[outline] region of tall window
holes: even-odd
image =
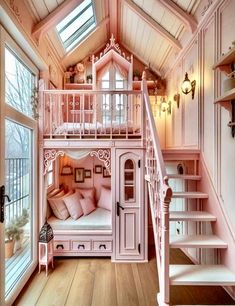
[[[8,240],[10,248],[5,249],[5,281],[2,280],[1,286],[5,287],[5,295],[7,302],[12,298],[19,288],[27,280],[24,276],[28,275],[35,269],[36,263],[36,254],[35,252],[37,240],[35,239],[36,233],[37,183],[37,150],[37,122],[33,119],[33,115],[31,103],[37,79],[38,70],[9,36],[5,33],[6,40],[0,40],[1,47],[4,51],[3,56],[5,65],[0,80],[4,80],[5,87],[1,87],[4,91],[4,98],[0,102],[1,115],[0,128],[2,135],[0,146],[2,155],[5,161],[4,166],[4,176],[0,178],[4,182],[6,193],[12,201],[5,203],[5,246]]]

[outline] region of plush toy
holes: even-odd
[[[83,64],[82,63],[78,63],[75,67],[75,71],[74,82],[77,83],[84,83],[85,81],[85,69]]]

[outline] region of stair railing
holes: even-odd
[[[146,117],[145,133],[146,149],[145,166],[146,172],[145,179],[147,182],[153,227],[156,252],[157,265],[160,291],[157,297],[159,305],[165,305],[169,304],[169,225],[169,207],[172,195],[172,191],[168,184],[168,180],[162,154],[158,135],[151,107],[150,101],[148,93],[146,80],[143,77],[142,85],[144,109]]]

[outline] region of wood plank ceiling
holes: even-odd
[[[95,52],[107,42],[111,34],[111,29],[117,29],[117,39],[119,43],[143,62],[160,75],[164,75],[170,67],[169,59],[175,58],[182,48],[182,37],[186,30],[192,34],[196,28],[197,24],[193,15],[201,0],[93,0],[98,25],[97,30],[92,33],[92,35],[71,52],[66,54],[59,40],[54,27],[47,33],[49,39],[54,46],[65,67],[76,62],[80,61],[89,54]],[[37,23],[41,21],[50,14],[64,2],[70,0],[27,0]],[[117,8],[117,18],[113,18],[115,13],[113,7]],[[112,20],[117,20],[115,26]]]

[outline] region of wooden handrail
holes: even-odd
[[[150,103],[146,81],[144,78],[142,84],[144,106],[146,114],[146,169],[147,173],[146,174],[149,196],[155,243],[160,289],[158,296],[158,301],[159,305],[168,305],[170,300],[169,293],[169,207],[172,196],[172,191],[168,184],[168,179],[161,149],[158,135]]]

